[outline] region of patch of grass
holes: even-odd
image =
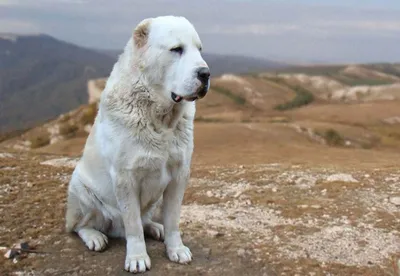
[[[278,84],[285,84],[285,79],[282,78],[277,76],[267,76],[269,77],[264,77],[265,79]]]
[[[236,104],[240,105],[244,105],[246,103],[246,99],[240,96],[233,93],[228,89],[224,87],[214,85],[213,87],[212,85],[212,89],[218,93],[223,94],[223,95],[228,97],[233,100]]]
[[[250,72],[246,74],[243,74],[250,77],[258,78],[260,74],[259,72]]]
[[[290,119],[286,117],[273,117],[269,119],[269,122],[272,123],[286,123],[290,122]]]
[[[17,130],[13,131],[4,133],[0,133],[0,143],[9,139],[11,139],[18,136],[22,135],[23,133],[27,131],[28,130]]]
[[[70,120],[70,116],[67,112],[67,114],[64,114],[60,115],[59,120],[59,122],[63,122],[62,123],[66,122]]]
[[[400,129],[395,125],[391,126],[377,126],[372,128],[372,129],[377,136],[378,136],[380,140],[380,144],[383,146],[392,147],[396,147],[396,148],[400,147]]]
[[[379,137],[375,137],[375,136],[366,141],[361,142],[361,147],[364,149],[371,149],[376,147],[379,146],[382,141],[383,140]]]
[[[46,132],[46,133],[37,134],[30,138],[29,140],[31,144],[30,147],[33,149],[39,148],[47,145],[50,144],[50,138],[49,133]]]
[[[386,85],[391,84],[394,82],[392,81],[387,80],[371,79],[344,79],[344,78],[340,80],[345,84],[351,86],[371,86]]]
[[[252,121],[252,120],[248,118],[245,118],[241,119],[241,122],[244,123],[251,123]]]
[[[83,110],[83,113],[80,119],[80,121],[83,125],[92,124],[94,123],[97,113],[97,103],[93,103],[89,105]]]
[[[295,98],[292,100],[288,102],[275,106],[275,109],[282,111],[288,110],[300,107],[312,103],[314,100],[314,96],[312,93],[305,89],[299,86],[297,86],[292,88],[296,94]]]
[[[59,129],[59,134],[66,136],[69,136],[75,134],[75,133],[78,129],[78,126],[74,125],[76,124],[73,124],[66,122],[67,123],[60,124]]]
[[[388,133],[388,135],[391,139],[392,138],[396,140],[399,140],[400,142],[400,133],[396,132],[392,132]]]
[[[400,77],[400,68],[398,64],[393,64],[386,63],[382,64],[373,64],[366,67],[368,68],[380,71],[387,74],[392,75],[399,77]]]
[[[337,73],[345,67],[338,65],[339,66],[334,65],[330,66],[316,65],[318,66],[298,66],[290,68],[284,68],[280,70],[276,70],[277,73],[284,73],[288,74],[299,73],[309,75],[324,75],[335,74]]]
[[[339,132],[333,129],[327,129],[322,135],[323,137],[326,141],[328,145],[333,146],[343,146],[345,143],[344,139],[339,133]]]

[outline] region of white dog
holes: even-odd
[[[182,242],[179,229],[180,211],[185,189],[189,178],[193,146],[193,123],[195,112],[195,100],[205,96],[209,88],[210,71],[200,52],[202,47],[200,39],[193,25],[184,17],[163,16],[143,20],[135,29],[123,52],[114,66],[100,100],[98,114],[85,146],[83,155],[74,171],[69,185],[66,224],[67,230],[78,234],[89,249],[97,251],[103,250],[108,242],[107,236],[114,237],[125,237],[127,241],[125,269],[131,272],[144,272],[152,266],[146,248],[144,234],[163,241],[170,261],[186,264],[192,260],[192,253]],[[152,216],[157,206],[162,202],[162,225],[153,221]]]

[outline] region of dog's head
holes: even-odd
[[[135,29],[133,35],[133,45],[138,67],[141,72],[146,79],[147,83],[153,87],[155,91],[161,92],[163,97],[176,103],[183,101],[181,100],[193,101],[204,97],[208,91],[210,84],[210,71],[208,66],[201,56],[202,44],[198,34],[193,26],[185,17],[166,16],[146,19],[139,23]]]

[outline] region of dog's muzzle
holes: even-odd
[[[171,92],[171,97],[174,102],[178,103],[182,101],[183,100],[190,101],[194,101],[199,99],[204,98],[208,91],[210,86],[210,72],[208,68],[206,67],[202,67],[197,70],[197,78],[201,81],[201,85],[198,90],[194,93],[190,95],[186,96],[181,96],[173,92]]]

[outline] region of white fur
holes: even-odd
[[[196,69],[200,67],[207,67],[199,51],[201,44],[199,37],[194,28],[186,19],[181,17],[166,16],[143,20],[137,28],[149,25],[149,33],[145,47],[139,48],[131,38],[113,69],[101,97],[98,114],[85,146],[83,155],[76,167],[69,184],[66,224],[67,230],[77,232],[89,249],[99,251],[107,246],[107,235],[113,237],[127,237],[127,250],[125,269],[132,272],[143,272],[151,266],[144,239],[145,234],[164,241],[169,259],[174,262],[187,263],[192,259],[191,251],[182,243],[179,228],[180,210],[185,188],[189,178],[193,144],[193,122],[195,111],[195,103],[184,101],[176,103],[171,99],[171,91],[183,96],[195,94],[201,85],[197,78]],[[162,221],[164,225],[152,221],[152,216],[157,206],[162,202]],[[181,56],[169,50],[178,45],[184,46],[185,52]]]

